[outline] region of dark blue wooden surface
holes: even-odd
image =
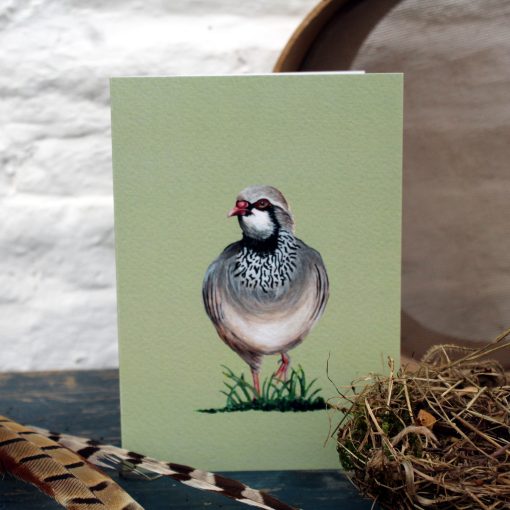
[[[20,422],[78,435],[82,435],[115,444],[119,444],[120,429],[118,383],[117,370],[66,372],[15,374],[0,374],[0,413]],[[226,474],[253,486],[270,491],[274,496],[297,507],[307,510],[368,510],[372,508],[371,502],[361,499],[348,479],[338,471],[271,471],[267,472],[239,472]],[[148,510],[220,509],[229,510],[250,508],[220,496],[196,490],[166,479],[150,481],[138,479],[121,479],[115,474],[115,479],[141,504]],[[28,510],[32,509],[57,510],[61,507],[32,487],[9,477],[0,479],[0,510]]]

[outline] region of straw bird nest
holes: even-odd
[[[486,359],[491,352],[510,346],[505,340],[510,329],[487,347],[479,350],[463,349],[453,346],[436,346],[424,357],[417,371],[409,372],[403,369],[396,374],[390,359],[390,376],[372,376],[353,384],[353,396],[340,396],[349,401],[349,406],[333,406],[345,413],[337,430],[337,447],[343,468],[352,473],[351,478],[361,492],[377,501],[382,508],[394,510],[406,509],[474,509],[493,510],[510,509],[510,387],[500,363]]]

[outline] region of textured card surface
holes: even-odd
[[[111,81],[121,389],[122,436],[125,447],[166,460],[212,470],[307,469],[339,467],[333,439],[324,444],[339,414],[326,409],[326,401],[339,395],[328,377],[339,387],[368,372],[385,370],[387,356],[399,358],[402,119],[402,74],[301,74],[219,77],[116,78]]]

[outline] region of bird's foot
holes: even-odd
[[[260,384],[259,376],[258,372],[252,369],[253,386],[255,389],[255,393],[256,393],[253,399],[254,401],[258,399],[261,395]]]
[[[285,382],[287,379],[287,372],[286,368],[285,370],[278,369],[274,374],[275,377],[282,382]]]
[[[287,379],[287,373],[290,362],[290,358],[285,354],[281,354],[281,360],[279,361],[280,365],[276,372],[274,374],[275,377],[284,383]]]

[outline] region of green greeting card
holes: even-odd
[[[399,356],[402,119],[402,75],[315,73],[226,77],[116,78],[111,81],[120,357],[122,436],[125,447],[167,460],[213,470],[304,469],[338,467],[334,441],[324,443],[329,434],[331,416],[325,403],[337,393],[327,374],[339,387],[368,372],[384,370],[386,356]]]

